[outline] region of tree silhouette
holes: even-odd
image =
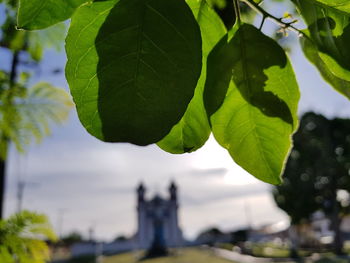
[[[284,180],[283,184],[274,188],[273,193],[277,205],[282,209],[290,216],[292,225],[297,225],[304,221],[309,221],[311,216],[315,211],[320,210],[330,217],[332,221],[332,228],[335,233],[334,248],[337,253],[341,253],[342,245],[339,226],[341,221],[341,215],[345,213],[347,209],[347,204],[336,199],[338,190],[350,190],[349,170],[350,166],[350,120],[337,118],[337,119],[330,120],[321,115],[313,113],[306,113],[301,120],[299,130],[294,136],[294,146],[287,163],[285,171],[283,176]]]

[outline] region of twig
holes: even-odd
[[[284,29],[287,29],[295,32],[301,35],[305,36],[304,32],[293,26],[293,24],[297,21],[285,22],[284,23],[283,18],[278,18],[274,16],[258,5],[258,4],[251,0],[239,0],[245,3],[250,7],[263,16],[263,21],[267,18],[271,19],[272,20]]]

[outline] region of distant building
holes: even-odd
[[[72,257],[76,257],[91,254],[101,253],[104,254],[114,254],[139,249],[150,249],[154,243],[156,241],[165,247],[178,247],[184,245],[183,235],[178,223],[178,210],[177,187],[173,181],[168,188],[169,196],[166,200],[158,195],[156,195],[150,199],[146,199],[146,188],[142,183],[136,188],[137,200],[137,214],[138,230],[132,237],[121,240],[116,240],[110,243],[99,243],[92,241],[75,243],[71,248],[71,253]]]
[[[181,230],[178,223],[178,210],[177,187],[173,181],[168,188],[169,193],[169,197],[165,199],[157,195],[150,199],[146,199],[145,195],[146,193],[146,188],[142,183],[138,186],[137,191],[138,201],[137,205],[138,229],[136,236],[139,248],[144,249],[150,248],[155,239],[162,241],[166,247],[178,247],[183,245],[183,238]]]

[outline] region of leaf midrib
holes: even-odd
[[[139,22],[138,33],[137,49],[136,54],[136,59],[137,61],[135,73],[134,76],[135,86],[136,90],[138,86],[136,83],[139,74],[139,70],[141,61],[141,57],[142,47],[144,26],[145,16],[146,11],[145,7],[148,5],[144,5],[146,6],[142,8],[141,15],[141,21]]]

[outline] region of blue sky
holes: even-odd
[[[31,147],[26,156],[19,156],[12,148],[9,157],[8,176],[5,211],[8,216],[16,210],[16,185],[19,178],[28,182],[25,189],[24,208],[39,211],[48,214],[55,228],[65,233],[77,230],[87,235],[89,227],[93,227],[97,238],[110,239],[121,234],[132,235],[136,228],[136,209],[135,188],[141,180],[146,184],[150,196],[157,192],[164,194],[170,180],[175,179],[179,186],[180,196],[180,222],[187,237],[193,237],[201,230],[210,226],[218,226],[225,230],[238,228],[250,224],[254,226],[281,221],[287,221],[287,216],[274,206],[270,192],[270,186],[257,180],[235,165],[226,151],[218,146],[212,138],[204,147],[195,153],[182,155],[172,155],[164,152],[156,146],[140,147],[127,144],[109,144],[101,142],[89,135],[80,124],[74,109],[67,123],[60,127],[54,127],[52,135],[44,140],[42,144]],[[300,113],[311,110],[330,116],[350,117],[350,102],[334,91],[322,80],[315,68],[306,61],[299,48],[294,48],[291,57],[296,72],[302,95],[300,102]],[[56,75],[49,73],[56,68],[63,69],[66,61],[64,52],[47,51],[43,62],[35,72],[34,81],[48,81],[57,86],[68,89],[63,73]],[[0,53],[1,67],[10,59],[2,49]],[[272,11],[280,16],[285,10],[285,6]],[[297,36],[290,32],[291,41],[297,45]],[[265,28],[269,33],[272,27],[268,23]]]

